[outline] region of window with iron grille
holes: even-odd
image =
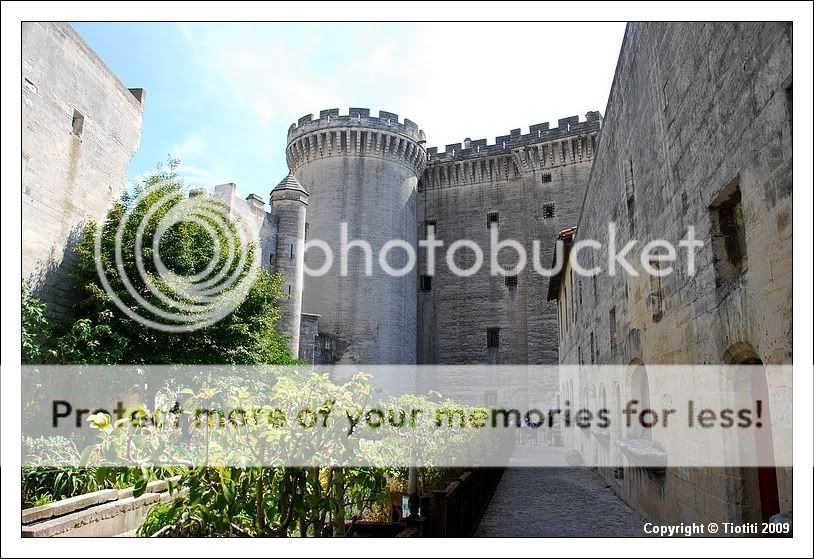
[[[420,285],[419,287],[421,291],[432,291],[432,276],[424,274],[420,276]]]
[[[547,203],[543,205],[543,219],[550,219],[555,217],[555,207],[553,203]]]
[[[499,347],[500,343],[500,328],[487,328],[487,348],[495,348]]]
[[[542,176],[542,183],[548,183],[552,182],[552,177],[551,173],[543,173]]]
[[[514,289],[516,288],[518,283],[518,279],[517,275],[506,275],[505,278],[505,285],[510,289]]]

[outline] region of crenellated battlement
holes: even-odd
[[[293,172],[301,166],[314,160],[335,157],[374,157],[398,162],[410,168],[419,177],[426,165],[425,136],[415,123],[406,118],[401,124],[397,114],[379,110],[379,117],[370,116],[370,110],[366,108],[350,108],[347,115],[339,115],[339,108],[320,111],[319,118],[315,120],[312,113],[302,117],[289,128],[286,152],[289,169]]]
[[[528,134],[522,134],[520,128],[511,130],[509,134],[496,137],[494,145],[489,145],[486,139],[472,140],[465,139],[464,143],[447,144],[442,151],[435,147],[427,148],[428,164],[467,160],[471,159],[504,155],[509,155],[517,148],[564,140],[568,138],[579,137],[589,137],[598,134],[601,127],[602,117],[598,111],[589,111],[586,115],[586,120],[580,123],[578,115],[559,119],[556,128],[551,128],[548,122],[530,125]]]
[[[371,115],[370,109],[366,108],[350,107],[347,115],[339,115],[339,109],[329,109],[320,111],[318,119],[314,119],[314,115],[310,114],[300,117],[296,123],[292,123],[288,130],[288,141],[291,142],[295,138],[319,130],[336,127],[380,129],[406,136],[417,142],[425,141],[425,133],[419,129],[417,124],[406,118],[400,123],[398,114],[380,110],[377,117]]]
[[[476,183],[515,180],[528,173],[540,173],[540,180],[551,181],[551,170],[563,166],[592,161],[598,145],[601,122],[600,112],[590,111],[582,123],[577,116],[560,119],[557,128],[551,129],[548,123],[530,125],[528,134],[522,134],[520,129],[514,129],[507,135],[497,137],[494,145],[489,145],[485,139],[473,140],[467,139],[462,143],[446,145],[444,151],[439,153],[438,148],[428,148],[427,153],[427,164],[419,186],[422,191]]]

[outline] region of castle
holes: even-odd
[[[484,272],[463,278],[441,265],[429,276],[424,252],[419,254],[418,269],[396,278],[376,266],[367,274],[363,252],[349,252],[346,275],[302,276],[303,259],[310,269],[318,269],[326,262],[318,250],[303,255],[304,238],[323,240],[338,255],[340,224],[347,223],[348,239],[366,239],[376,251],[390,239],[409,239],[415,246],[432,228],[438,240],[470,239],[487,246],[490,227],[500,227],[500,236],[524,241],[530,254],[532,240],[554,238],[558,230],[576,219],[598,141],[601,119],[599,112],[589,112],[583,123],[576,117],[561,119],[555,129],[547,123],[531,125],[527,135],[516,129],[489,145],[485,139],[447,145],[443,151],[425,147],[425,134],[411,121],[381,110],[376,118],[365,108],[351,108],[342,116],[337,108],[302,117],[289,128],[286,154],[291,173],[271,193],[272,211],[264,216],[263,261],[269,270],[286,272],[283,330],[298,356],[312,363],[418,364],[537,364],[557,362],[556,307],[545,301],[548,279],[531,271],[510,277],[496,277]],[[214,193],[231,208],[251,206],[260,212],[263,201],[255,194],[243,200],[235,196],[235,184],[217,185]],[[541,258],[546,262],[553,256],[548,242]]]
[[[555,128],[546,123],[530,125],[527,135],[516,129],[490,143],[482,139],[427,149],[425,135],[416,124],[393,113],[352,107],[342,116],[337,108],[302,117],[289,128],[286,156],[290,172],[271,193],[267,212],[264,198],[255,194],[240,199],[235,183],[215,186],[213,195],[223,201],[232,213],[247,212],[259,221],[263,267],[285,274],[281,327],[295,355],[314,363],[418,364],[553,364],[557,363],[556,306],[546,301],[548,279],[530,271],[509,279],[483,273],[461,278],[441,265],[430,278],[423,252],[419,252],[418,266],[405,276],[392,277],[375,265],[371,276],[364,273],[364,255],[354,249],[348,256],[348,275],[305,276],[303,263],[314,269],[322,265],[322,254],[314,249],[303,255],[305,238],[323,240],[337,254],[340,223],[347,223],[349,239],[364,238],[377,249],[391,239],[406,239],[416,246],[431,227],[439,240],[471,239],[485,246],[491,225],[499,227],[501,236],[521,240],[530,254],[532,239],[550,239],[577,219],[599,137],[601,115],[592,110],[581,123],[578,117],[561,118]],[[126,88],[66,23],[32,23],[23,25],[24,123],[23,146],[23,275],[59,318],[68,320],[73,299],[69,271],[73,257],[70,248],[83,222],[100,217],[123,189],[126,165],[138,146],[145,92]],[[544,242],[543,261],[551,259],[553,248]],[[76,60],[83,61],[72,74],[66,70]],[[77,89],[77,83],[94,85]]]
[[[383,110],[373,117],[367,108],[327,109],[301,118],[289,128],[285,155],[291,172],[270,192],[270,213],[259,195],[238,198],[234,183],[215,186],[214,194],[236,213],[251,212],[261,226],[262,265],[285,276],[282,327],[293,352],[309,363],[392,364],[614,364],[629,367],[627,376],[595,378],[574,368],[563,368],[553,390],[582,405],[669,397],[671,386],[648,379],[647,364],[791,363],[792,47],[790,23],[640,23],[628,25],[604,120],[598,112],[530,126],[526,134],[515,128],[491,144],[481,139],[427,149],[426,136],[414,122]],[[83,220],[99,217],[120,191],[125,166],[138,144],[144,91],[126,89],[66,24],[23,24],[23,273],[44,299],[65,311],[69,286],[61,264],[73,232]],[[555,239],[601,238],[609,220],[632,238],[674,238],[687,224],[695,224],[706,241],[697,277],[673,275],[663,281],[575,278],[570,269],[550,279],[530,271],[498,277],[485,272],[462,278],[441,265],[433,275],[419,250],[418,265],[402,276],[387,275],[377,265],[367,273],[364,251],[355,247],[348,255],[348,274],[305,275],[326,263],[319,251],[304,252],[305,240],[319,240],[337,254],[343,222],[349,239],[365,239],[377,249],[392,239],[405,239],[415,247],[432,233],[440,240],[470,239],[484,247],[495,228],[533,253],[533,240],[544,240],[542,262],[555,259]],[[632,435],[619,431],[605,438],[582,432],[566,438],[566,446],[597,458],[610,485],[629,504],[661,523],[706,520],[748,521],[792,508],[790,469],[767,472],[672,468],[665,474],[628,466],[617,442]],[[771,396],[773,430],[790,429],[791,388],[765,376],[753,388]],[[94,83],[75,99],[59,83]],[[472,255],[461,251],[459,266],[471,265]],[[508,250],[499,260],[511,266]]]

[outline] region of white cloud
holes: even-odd
[[[288,126],[302,115],[337,106],[343,114],[349,106],[369,107],[373,112],[384,109],[416,121],[428,136],[428,146],[459,142],[465,137],[493,139],[519,127],[526,133],[530,124],[548,121],[554,127],[558,118],[599,110],[604,112],[625,25],[616,23],[483,23],[393,24],[184,24],[179,32],[190,45],[201,74],[201,86],[216,104],[209,110],[227,112],[245,136],[240,144],[269,163],[277,175],[285,167],[283,147]],[[185,155],[198,155],[207,148],[201,135],[192,135],[175,146]]]
[[[185,159],[192,157],[199,157],[204,154],[206,147],[206,143],[203,136],[198,133],[187,135],[182,141],[181,141],[171,146],[168,153],[174,158]]]
[[[604,111],[624,31],[624,23],[496,23],[391,24],[379,23],[333,24],[192,24],[179,25],[179,35],[189,47],[186,56],[198,78],[195,89],[205,105],[206,130],[200,128],[172,147],[172,155],[218,171],[218,176],[234,172],[233,178],[244,192],[263,191],[287,173],[284,151],[288,126],[303,115],[330,108],[369,107],[373,113],[385,109],[415,122],[426,132],[429,147],[485,137],[489,142],[517,127],[527,133],[529,125],[547,121],[555,128],[558,119],[595,110]]]

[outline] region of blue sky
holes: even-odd
[[[529,125],[577,114],[582,118],[589,109],[604,112],[625,25],[617,23],[413,24],[361,23],[357,24],[179,23],[78,23],[73,26],[128,87],[144,87],[147,91],[141,146],[128,171],[130,178],[144,173],[171,154],[182,161],[183,173],[193,185],[211,186],[220,182],[236,182],[243,196],[255,191],[266,199],[271,188],[288,173],[284,155],[287,127],[300,116],[329,108],[368,107],[376,114],[381,108],[415,121],[427,133],[428,147],[479,138],[493,139],[519,126],[526,134]]]

